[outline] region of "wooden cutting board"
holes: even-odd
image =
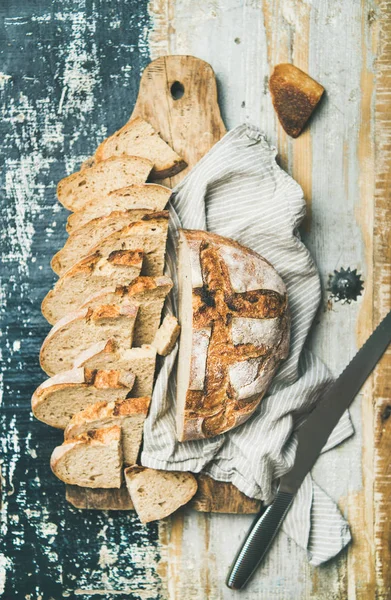
[[[209,64],[192,56],[168,56],[159,58],[148,65],[142,75],[138,97],[131,118],[139,116],[148,121],[188,164],[187,169],[162,183],[173,188],[227,131],[221,117],[217,96],[217,88],[214,72]],[[260,509],[260,503],[247,497],[231,484],[217,482],[205,475],[199,475],[199,490],[190,505],[197,510],[206,512],[255,513]],[[133,508],[130,498],[125,487],[120,490],[95,490],[73,486],[67,486],[66,496],[68,501],[77,508],[109,510],[129,510]]]

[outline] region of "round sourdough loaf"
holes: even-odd
[[[255,252],[229,239],[203,231],[181,230],[179,236],[178,274],[179,286],[179,315],[182,328],[178,364],[177,393],[177,434],[180,441],[212,437],[234,428],[246,421],[253,413],[266,391],[281,361],[287,357],[289,349],[290,325],[287,296],[285,284],[269,262]]]

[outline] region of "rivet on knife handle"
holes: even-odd
[[[269,548],[292,503],[294,495],[288,492],[279,491],[274,501],[254,522],[249,531],[245,540],[236,557],[227,579],[226,583],[229,588],[238,590],[244,587],[262,560]]]

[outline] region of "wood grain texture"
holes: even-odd
[[[55,202],[55,182],[79,166],[103,138],[118,129],[128,118],[135,101],[142,70],[149,61],[163,54],[193,54],[211,64],[216,74],[222,115],[228,129],[246,120],[260,126],[279,151],[279,162],[292,174],[299,145],[279,132],[268,89],[268,76],[275,63],[308,61],[308,72],[326,87],[326,96],[311,123],[311,226],[303,235],[318,264],[324,291],[333,268],[357,267],[364,278],[365,295],[350,306],[331,302],[326,291],[309,343],[337,375],[389,306],[389,200],[386,187],[389,183],[390,2],[385,0],[199,0],[120,0],[114,3],[41,1],[28,3],[17,0],[0,7],[3,63],[0,69],[1,155],[6,167],[1,174],[1,250],[2,406],[3,496],[0,548],[0,593],[6,599],[81,597],[88,600],[98,597],[119,600],[153,599],[232,600],[238,596],[223,586],[227,569],[253,517],[185,511],[158,525],[141,526],[132,512],[79,511],[65,501],[62,484],[52,477],[47,465],[51,450],[60,440],[60,434],[29,417],[29,398],[43,377],[35,357],[48,328],[39,313],[39,302],[54,281],[48,258],[65,242],[65,211]],[[247,600],[383,600],[390,598],[389,439],[389,360],[386,356],[351,408],[356,435],[317,463],[313,476],[340,504],[350,522],[354,540],[348,551],[318,570],[310,567],[304,552],[281,534],[261,571],[241,596]],[[309,169],[296,167],[297,177]]]
[[[97,489],[82,488],[78,486],[70,485],[66,485],[66,500],[77,509],[113,510],[135,510],[126,487],[124,486],[119,489]]]
[[[233,513],[240,514],[249,514],[259,512],[261,505],[260,501],[250,498],[241,493],[236,487],[228,483],[215,481],[206,474],[199,474],[197,477],[198,487],[197,492],[190,503],[189,507],[201,512]]]
[[[365,267],[365,288],[356,326],[356,343],[359,347],[373,330],[373,236],[375,169],[373,103],[375,91],[375,74],[369,51],[377,46],[377,37],[376,24],[368,19],[371,10],[363,5],[360,19],[361,37],[361,64],[359,85],[360,93],[360,111],[358,125],[358,142],[357,153],[359,165],[359,176],[358,197],[355,208],[361,233],[360,244],[362,248]],[[374,527],[374,505],[373,488],[374,484],[373,461],[374,452],[373,377],[371,375],[361,393],[361,418],[360,429],[362,449],[360,447],[361,469],[361,485],[343,501],[348,503],[349,522],[355,542],[348,553],[347,568],[348,595],[360,600],[376,598]],[[345,146],[344,161],[349,150],[348,141]]]
[[[360,2],[331,0],[306,2],[301,0],[225,1],[224,8],[220,2],[181,0],[151,0],[149,9],[154,25],[148,38],[152,58],[167,53],[193,54],[211,63],[217,76],[221,111],[228,129],[246,120],[259,126],[277,147],[279,163],[302,183],[311,214],[303,235],[319,267],[324,295],[309,344],[336,376],[350,359],[378,319],[373,316],[375,246],[374,229],[375,160],[378,141],[375,135],[378,117],[374,102],[377,96],[379,69],[387,69],[378,62],[381,51],[380,37],[387,44],[384,28],[389,3],[364,0]],[[375,517],[378,501],[374,497],[375,388],[370,381],[352,405],[351,413],[356,433],[354,437],[319,460],[314,470],[315,480],[337,500],[351,525],[354,541],[347,552],[320,569],[309,568],[304,553],[282,535],[278,539],[263,568],[245,592],[249,600],[261,597],[277,599],[348,599],[375,598],[379,593],[379,561],[375,572],[375,530],[381,531],[383,556],[389,546],[385,509]],[[235,551],[221,532],[230,531],[229,540],[239,540],[249,525],[249,518],[212,515],[183,515],[160,531],[167,577],[173,583],[169,590],[170,600],[178,595],[200,600],[206,597],[225,599],[234,597],[223,587],[226,572]],[[291,141],[279,125],[270,102],[268,78],[275,64],[289,61],[304,69],[326,87],[326,95],[314,117],[304,138]],[[335,269],[348,266],[359,269],[364,279],[365,293],[355,304],[342,305],[331,301],[326,291],[329,274]],[[203,577],[193,573],[187,565],[202,564],[206,554],[212,564]],[[387,224],[383,202],[383,243]],[[385,163],[389,169],[389,157],[383,152]],[[382,295],[388,287],[383,278]]]
[[[147,120],[188,164],[188,168],[164,183],[170,187],[174,187],[186,174],[210,149],[226,132],[220,113],[217,96],[216,80],[211,65],[192,56],[165,56],[155,60],[146,68],[142,76],[138,97],[131,117],[139,116]],[[183,87],[183,96],[177,99],[173,97],[171,90],[174,83],[180,83]]]
[[[133,512],[79,511],[66,502],[63,484],[52,475],[49,465],[50,453],[61,441],[62,433],[32,418],[30,401],[33,390],[46,378],[38,363],[39,348],[49,329],[40,312],[40,303],[56,279],[50,267],[50,257],[64,244],[67,213],[56,201],[56,182],[77,168],[103,138],[125,122],[136,99],[141,71],[150,60],[145,36],[150,23],[146,3],[142,0],[119,0],[114,3],[93,3],[82,0],[41,0],[30,2],[15,1],[0,4],[1,63],[0,68],[0,127],[2,143],[0,149],[0,256],[0,327],[1,331],[0,404],[2,492],[0,548],[0,596],[6,600],[58,600],[62,598],[114,598],[118,600],[146,600],[164,595],[157,570],[160,557],[157,524],[142,526]]]
[[[379,25],[378,32],[376,98],[375,107],[375,153],[376,159],[374,207],[373,252],[373,279],[374,283],[373,306],[373,314],[375,324],[386,315],[391,306],[391,203],[390,199],[391,181],[391,94],[391,1],[383,1],[378,4],[378,15]],[[373,381],[374,439],[374,502],[375,580],[375,596],[377,600],[386,600],[391,598],[391,469],[390,465],[391,443],[391,348],[375,370]]]

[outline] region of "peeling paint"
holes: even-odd
[[[149,58],[147,41],[149,19],[144,1],[128,0],[98,5],[82,0],[64,4],[58,0],[42,0],[39,5],[8,3],[2,27],[4,66],[0,78],[0,101],[1,163],[5,168],[1,171],[0,240],[1,279],[0,284],[0,333],[2,337],[0,371],[3,395],[0,417],[2,469],[2,489],[0,555],[0,588],[5,599],[16,598],[51,600],[81,595],[86,600],[95,596],[152,600],[159,598],[160,578],[156,571],[159,558],[156,526],[143,527],[126,513],[107,513],[75,510],[66,503],[64,485],[51,474],[49,463],[51,450],[61,442],[61,433],[31,418],[30,396],[44,378],[38,363],[39,347],[49,328],[40,313],[40,302],[56,280],[50,268],[50,258],[66,240],[65,224],[68,212],[55,200],[56,183],[89,156],[107,133],[120,127],[128,118],[135,102],[140,75]]]
[[[105,568],[116,563],[118,559],[116,553],[109,549],[106,544],[103,544],[99,552],[99,564],[101,568]]]
[[[11,570],[12,563],[10,559],[6,557],[2,554],[0,554],[0,593],[4,593],[5,589],[6,576],[7,570]]]

